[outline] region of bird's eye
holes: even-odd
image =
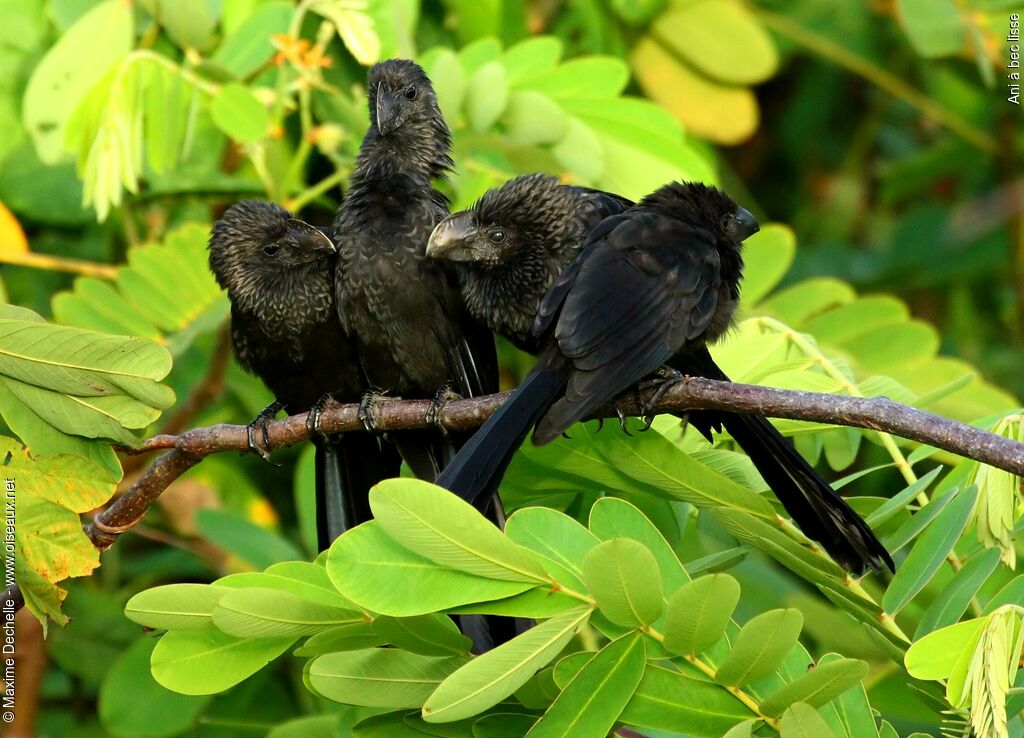
[[[721,217],[720,224],[720,228],[724,231],[728,231],[733,225],[736,219],[734,215],[728,214]]]
[[[415,99],[417,95],[417,89],[415,85],[411,85],[406,88],[404,93],[405,97],[410,101]]]
[[[280,246],[275,243],[264,246],[263,251],[267,256],[274,256],[280,250]]]
[[[493,229],[488,235],[490,241],[496,244],[500,244],[506,240],[506,234],[504,230],[498,229]]]

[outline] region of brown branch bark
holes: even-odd
[[[972,426],[893,402],[886,397],[864,398],[777,389],[689,377],[665,392],[654,410],[659,413],[679,413],[697,409],[713,409],[863,428],[893,434],[967,457],[1024,477],[1024,445]],[[223,424],[193,429],[179,435],[158,435],[147,440],[137,449],[121,449],[136,454],[167,450],[122,496],[84,528],[97,549],[107,549],[121,533],[136,526],[157,496],[184,472],[212,453],[248,451],[245,426]],[[480,426],[508,397],[508,392],[484,397],[448,402],[438,415],[444,428],[453,431],[466,431]],[[429,400],[381,400],[375,406],[376,426],[381,431],[408,430],[428,427]],[[287,447],[308,439],[304,413],[268,424],[269,448]],[[357,404],[328,406],[322,417],[322,430],[328,434],[364,430],[358,416]],[[647,396],[631,397],[622,398],[617,405],[626,415],[641,416]],[[609,404],[594,417],[616,417],[616,408]],[[4,592],[4,598],[20,596],[14,587]]]

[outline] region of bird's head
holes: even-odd
[[[558,239],[572,213],[572,206],[568,192],[555,177],[541,174],[532,174],[514,178],[498,188],[490,190],[470,209],[451,215],[436,226],[429,240],[426,253],[430,258],[460,262],[472,262],[484,267],[515,263],[525,249],[541,251],[551,248],[553,239]]]
[[[210,267],[221,287],[231,292],[241,290],[265,277],[270,277],[312,264],[334,253],[335,246],[331,239],[317,228],[293,217],[291,213],[276,204],[258,201],[242,201],[230,207],[214,225],[208,247]]]
[[[421,67],[412,61],[401,59],[392,59],[378,63],[371,68],[368,78],[369,109],[372,123],[380,136],[388,136],[408,126],[430,124],[442,118],[431,82]]]
[[[655,207],[673,217],[713,233],[720,245],[729,244],[736,246],[759,231],[759,223],[751,213],[737,204],[722,190],[712,186],[694,182],[675,182],[664,186],[644,199],[642,204]]]

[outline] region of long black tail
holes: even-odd
[[[776,429],[768,420],[761,416],[712,411],[701,411],[691,414],[690,421],[707,436],[711,429],[723,426],[748,455],[786,510],[807,536],[821,544],[834,560],[849,571],[860,572],[866,568],[881,569],[883,564],[894,571],[893,559],[868,526]],[[673,358],[670,364],[676,369],[690,375],[725,381],[730,380],[715,363],[706,349]]]
[[[318,550],[323,551],[339,536],[347,530],[372,518],[368,500],[369,489],[384,478],[398,475],[400,461],[383,449],[377,438],[368,433],[354,432],[315,440],[315,480],[317,536]]]
[[[506,469],[531,428],[565,386],[567,373],[562,366],[552,367],[542,359],[511,396],[468,441],[436,480],[438,485],[446,488],[483,511],[490,502],[490,494],[495,494]]]

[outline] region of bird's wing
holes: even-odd
[[[700,339],[715,315],[721,279],[718,256],[711,234],[674,220],[649,213],[634,212],[620,221],[588,249],[562,302],[554,333],[560,352],[572,362],[573,370],[563,399],[557,402],[539,426],[541,441],[557,429],[556,435],[603,403],[610,400],[655,370],[690,342]]]

